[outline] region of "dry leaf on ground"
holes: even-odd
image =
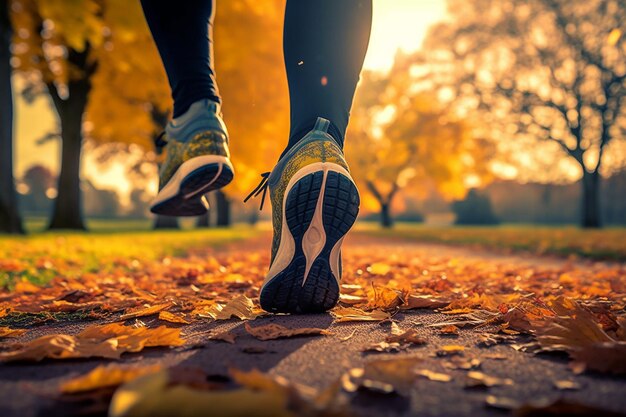
[[[487,375],[481,372],[475,371],[471,371],[467,373],[465,385],[466,388],[487,388],[495,386],[506,385],[513,385],[513,380],[506,378],[500,378],[492,376]]]
[[[596,321],[593,313],[581,306],[575,301],[563,298],[558,298],[551,303],[551,307],[555,310],[558,316],[546,318],[542,321],[532,323],[536,329],[536,336],[539,344],[543,350],[556,350],[568,352],[574,361],[572,365],[579,373],[586,369],[619,374],[626,374],[626,342],[618,341],[609,336]]]
[[[161,368],[158,365],[141,367],[122,367],[118,365],[100,365],[88,373],[71,379],[61,384],[60,389],[61,393],[71,394],[89,391],[107,387],[114,387],[143,375],[156,372]]]
[[[319,328],[296,328],[292,329],[273,323],[265,325],[253,327],[246,322],[244,326],[247,332],[254,337],[263,341],[284,338],[303,336],[327,335],[331,333],[327,330]]]
[[[111,359],[118,359],[123,351],[118,349],[117,341],[114,339],[99,341],[81,340],[73,336],[67,335],[46,335],[23,344],[14,345],[10,352],[6,352],[0,353],[0,361],[10,362],[11,361],[40,361],[47,358],[52,359],[86,358],[93,357],[99,357]]]
[[[440,328],[439,331],[440,335],[447,336],[458,336],[459,334],[459,328],[455,325],[450,325]]]
[[[190,324],[190,321],[186,319],[186,317],[182,314],[177,314],[166,311],[161,311],[159,314],[159,320],[161,320],[173,323],[182,324]]]
[[[141,308],[129,311],[124,314],[119,319],[124,320],[152,315],[152,314],[156,314],[172,306],[172,302],[167,302],[169,303],[164,303],[151,306],[146,306],[148,307],[142,306]]]
[[[417,331],[413,329],[409,329],[398,334],[394,334],[393,332],[385,338],[385,342],[392,343],[405,343],[417,345],[423,345],[427,343],[427,339],[419,335]]]
[[[384,341],[382,342],[374,343],[364,348],[362,352],[372,352],[391,353],[400,352],[398,351],[406,350],[409,344],[401,344],[397,342],[393,342],[389,343]]]
[[[224,305],[222,304],[214,304],[205,314],[216,320],[227,320],[236,317],[242,320],[250,320],[255,318],[262,313],[255,307],[253,300],[244,295],[240,295]]]
[[[400,307],[402,309],[423,309],[421,308],[432,309],[443,308],[450,304],[450,300],[445,298],[435,297],[431,295],[411,295],[405,300],[405,304]]]
[[[7,327],[0,327],[0,338],[11,338],[18,337],[26,333],[28,331],[25,329],[14,329]]]
[[[333,317],[334,317],[336,322],[363,321],[380,321],[387,320],[391,318],[390,314],[386,312],[378,310],[369,311],[367,312],[357,308],[351,307],[337,307],[330,311]]]
[[[430,380],[432,381],[441,382],[449,382],[453,379],[452,378],[449,374],[440,373],[436,372],[426,369],[423,369],[416,371],[416,374],[420,376],[425,377]]]

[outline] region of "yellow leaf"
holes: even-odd
[[[391,271],[391,266],[385,263],[380,262],[376,262],[376,263],[371,264],[367,269],[368,272],[373,275],[385,275]]]
[[[61,392],[68,394],[90,391],[106,387],[114,387],[143,375],[155,372],[161,369],[159,365],[140,367],[122,367],[115,365],[100,365],[88,373],[64,382],[60,387]]]
[[[109,412],[109,417],[168,417],[172,416],[193,417],[206,414],[209,409],[209,414],[224,417],[236,417],[250,415],[261,417],[294,417],[298,414],[288,408],[291,390],[282,389],[280,384],[274,383],[266,376],[245,375],[248,373],[239,373],[232,376],[243,388],[227,390],[208,391],[185,385],[172,383],[167,370],[151,374],[146,375],[122,385],[115,393],[111,401]]]
[[[167,321],[173,323],[190,324],[190,322],[183,316],[185,315],[180,315],[165,311],[161,311],[159,314],[159,320]]]
[[[216,320],[227,320],[233,317],[236,317],[242,320],[247,320],[256,318],[261,313],[256,309],[252,300],[244,295],[240,295],[225,305],[217,304],[211,307],[207,313],[208,315]]]
[[[118,359],[121,353],[117,348],[117,341],[114,339],[100,342],[82,341],[73,336],[65,335],[46,335],[21,345],[14,346],[12,351],[0,353],[0,360],[5,362],[14,361],[39,361],[46,358],[57,359],[99,357],[114,359]]]
[[[172,302],[167,302],[169,303],[164,303],[146,307],[142,307],[138,309],[123,314],[120,318],[122,320],[146,316],[158,313],[172,306]]]
[[[425,377],[432,381],[443,382],[448,382],[452,380],[451,376],[447,374],[439,373],[425,369],[421,369],[423,370],[418,370],[416,373],[417,375]]]
[[[352,307],[339,307],[332,310],[331,311],[332,316],[334,317],[336,322],[363,321],[381,321],[385,320],[390,319],[391,315],[388,313],[383,311],[377,310],[366,312],[360,309]]]
[[[16,283],[14,287],[14,291],[17,293],[33,293],[38,292],[42,289],[40,287],[33,284],[27,280],[26,279],[22,279]]]
[[[611,46],[615,46],[619,40],[622,34],[621,30],[617,28],[614,28],[609,34],[607,38],[607,43]]]
[[[22,335],[28,331],[24,329],[14,329],[7,327],[0,327],[0,338],[7,337],[11,338],[14,337],[18,337]]]

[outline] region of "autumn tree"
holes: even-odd
[[[27,86],[23,92],[27,98],[40,94],[48,94],[59,119],[60,135],[62,142],[61,167],[57,188],[58,192],[49,229],[84,229],[80,194],[80,161],[83,139],[82,122],[92,84],[92,77],[98,66],[98,54],[105,42],[106,29],[102,17],[102,3],[92,0],[52,0],[43,2],[32,0],[12,0],[12,19],[17,34],[14,45],[14,56],[15,68],[22,76]]]
[[[432,28],[425,44],[425,51],[415,56],[415,63],[429,68],[426,77],[440,86],[451,103],[481,118],[497,141],[529,141],[525,154],[536,148],[543,152],[549,148],[537,145],[548,143],[577,164],[582,175],[582,227],[597,227],[601,226],[600,197],[601,169],[607,153],[626,134],[626,112],[624,104],[626,93],[626,3],[620,0],[590,0],[585,2],[561,0],[532,0],[521,2],[509,0],[449,0],[450,20]]]
[[[431,184],[446,198],[458,198],[464,195],[467,181],[472,177],[476,180],[487,177],[486,161],[491,148],[473,134],[472,127],[462,120],[456,119],[437,104],[437,99],[430,93],[424,91],[413,93],[404,88],[411,78],[405,59],[398,57],[395,65],[389,74],[365,73],[358,91],[347,140],[347,155],[356,180],[377,202],[380,212],[381,226],[392,227],[391,207],[395,196],[405,188],[406,192],[421,193]]]
[[[0,232],[9,233],[23,233],[22,223],[18,211],[13,172],[13,99],[11,79],[11,44],[13,33],[9,16],[10,0],[1,0],[0,5],[0,109],[3,109],[0,113]]]

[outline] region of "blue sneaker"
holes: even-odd
[[[260,303],[262,308],[270,312],[307,313],[327,311],[337,304],[339,297],[339,284],[341,277],[341,247],[344,237],[355,222],[359,209],[359,193],[350,173],[342,151],[335,141],[327,132],[329,121],[319,117],[315,127],[280,159],[272,172],[263,175],[263,180],[248,198],[263,192],[263,200],[268,187],[272,205],[273,237],[270,269],[261,288]]]
[[[173,216],[195,216],[203,214],[208,210],[208,202],[204,194],[223,187],[232,181],[234,170],[229,158],[228,135],[225,124],[222,119],[219,104],[206,99],[193,103],[185,114],[173,120],[167,125],[164,136],[166,158],[161,167],[159,175],[159,191],[149,210],[155,214]]]

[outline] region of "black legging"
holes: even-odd
[[[317,117],[323,117],[331,121],[329,132],[342,146],[349,117],[349,113],[368,44],[372,18],[372,0],[287,0],[284,29],[284,54],[290,94],[291,124],[288,148],[300,139],[313,127]],[[220,98],[216,82],[213,62],[212,30],[215,5],[213,0],[141,0],[143,9],[166,70],[174,99],[174,117],[180,116],[196,101],[207,98],[219,102]]]

